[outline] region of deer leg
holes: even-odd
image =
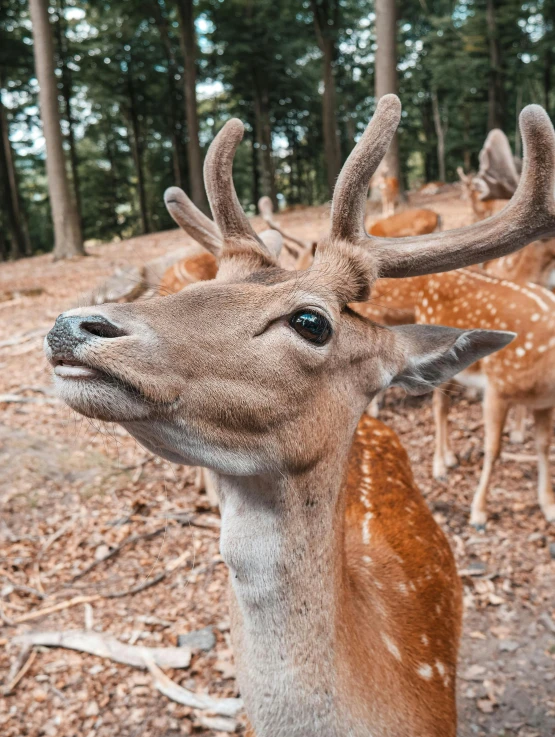
[[[219,505],[219,497],[217,483],[217,478],[214,473],[207,469],[199,466],[196,470],[196,475],[195,482],[201,492],[204,491],[212,508],[217,508]]]
[[[472,502],[470,522],[476,529],[484,530],[487,518],[486,505],[486,496],[495,462],[499,456],[501,445],[502,434],[508,411],[508,403],[499,396],[495,389],[488,383],[484,396],[483,411],[485,430],[485,455],[480,480]]]
[[[443,481],[447,481],[447,469],[455,467],[458,463],[458,460],[450,445],[448,425],[448,415],[450,403],[448,391],[452,384],[448,383],[436,388],[433,393],[433,410],[435,425],[435,450],[433,462],[433,476],[436,480]]]
[[[552,488],[549,461],[549,451],[552,432],[551,426],[552,418],[552,409],[534,410],[534,425],[536,446],[538,458],[538,498],[541,509],[548,522],[555,522],[555,495]]]
[[[365,411],[369,416],[374,418],[378,418],[381,410],[383,406],[385,397],[385,390],[381,390],[383,391],[378,392],[367,406]]]
[[[523,405],[516,405],[515,409],[514,426],[510,433],[510,442],[516,444],[520,444],[524,443],[525,433],[526,407]]]

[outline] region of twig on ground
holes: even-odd
[[[20,651],[11,668],[5,683],[2,689],[2,695],[6,696],[13,692],[17,685],[22,679],[31,666],[36,656],[36,651],[32,649],[32,645],[24,645]]]
[[[130,645],[121,642],[113,636],[94,632],[79,631],[32,632],[16,636],[12,641],[17,644],[33,646],[59,647],[78,651],[109,659],[119,663],[142,669],[147,668],[147,660],[151,661],[155,666],[169,668],[188,668],[191,658],[191,649],[187,647],[149,647]]]
[[[39,618],[42,616],[64,610],[77,605],[93,602],[105,598],[100,595],[82,596],[82,595],[51,606],[25,613],[13,619],[11,624],[16,625],[28,621]]]
[[[60,400],[54,397],[24,397],[17,394],[0,394],[0,403],[8,403],[31,404],[58,404]]]
[[[147,656],[144,661],[153,678],[155,687],[162,693],[172,700],[189,707],[208,711],[219,716],[234,717],[243,709],[243,703],[241,699],[235,698],[216,699],[207,695],[199,695],[188,690],[177,684],[164,674],[156,664]]]
[[[109,599],[122,598],[128,596],[134,595],[147,589],[157,584],[166,578],[166,571],[164,571],[153,578],[145,580],[144,582],[136,586],[121,592],[109,593],[103,595],[103,598]]]
[[[196,720],[199,725],[217,732],[235,733],[241,725],[237,720],[226,717],[211,717],[200,714],[196,716]]]
[[[165,532],[166,525],[151,532],[131,536],[125,539],[122,543],[100,559],[94,561],[86,568],[72,578],[70,584],[82,578],[95,568],[102,563],[115,557],[126,547],[139,541],[152,539]]]
[[[503,460],[512,461],[519,463],[537,463],[537,455],[520,453],[502,452],[501,456]],[[549,462],[555,462],[555,456],[549,456]]]

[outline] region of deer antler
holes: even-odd
[[[365,241],[373,247],[380,277],[400,278],[452,270],[506,255],[539,238],[555,235],[555,131],[545,111],[538,105],[527,106],[520,115],[520,125],[524,142],[524,166],[518,189],[506,208],[494,217],[461,229],[415,237],[384,239],[367,236],[363,228],[363,211],[368,179],[379,163],[395,130],[400,115],[400,104],[396,96],[388,95],[381,99],[374,117],[344,166],[339,178],[333,198],[331,235],[333,239],[348,241],[359,246]]]
[[[220,254],[223,240],[221,232],[215,223],[198,209],[182,189],[177,187],[169,187],[164,194],[164,200],[168,211],[175,222],[180,227],[217,258]]]
[[[275,259],[252,228],[239,202],[233,182],[232,173],[233,160],[237,148],[243,137],[244,127],[239,119],[231,119],[223,127],[210,145],[204,164],[204,177],[206,190],[215,222],[222,234],[224,241],[224,254],[226,249],[226,240],[234,240],[233,250],[235,254],[242,252],[246,255],[258,255],[267,264],[275,265]]]

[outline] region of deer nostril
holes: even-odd
[[[128,333],[121,328],[115,325],[102,316],[93,315],[83,319],[79,326],[80,330],[95,336],[103,338],[116,338],[128,335]]]

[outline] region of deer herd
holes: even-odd
[[[555,389],[555,299],[547,287],[555,250],[548,238],[555,236],[555,133],[543,108],[528,105],[519,117],[525,155],[521,174],[513,161],[504,174],[504,189],[492,186],[491,170],[497,149],[492,134],[482,174],[463,180],[473,204],[486,192],[506,205],[500,213],[457,230],[441,231],[438,217],[428,209],[392,214],[397,182],[385,181],[387,219],[378,227],[365,222],[368,183],[383,159],[400,119],[400,100],[387,94],[343,168],[333,194],[328,234],[314,243],[292,237],[276,224],[269,199],[258,204],[269,229],[257,235],[239,204],[232,180],[233,157],[244,132],[239,120],[229,120],[209,146],[203,177],[214,220],[202,214],[179,188],[169,188],[164,198],[172,218],[198,243],[165,265],[158,298],[77,308],[61,314],[44,342],[58,394],[73,409],[89,417],[119,423],[147,449],[173,462],[209,469],[204,481],[221,510],[221,554],[230,571],[231,633],[251,737],[456,737],[455,679],[462,610],[460,585],[451,549],[414,482],[408,457],[394,431],[364,411],[378,394],[393,384],[416,396],[432,391],[437,437],[432,473],[442,479],[457,461],[448,441],[446,388],[455,380],[484,390],[485,455],[481,478],[472,507],[471,522],[481,528],[486,523],[486,494],[509,407],[529,408],[533,412],[538,459],[538,497],[544,516],[555,523],[555,498],[551,489],[548,454]],[[282,247],[298,268],[284,269]]]

